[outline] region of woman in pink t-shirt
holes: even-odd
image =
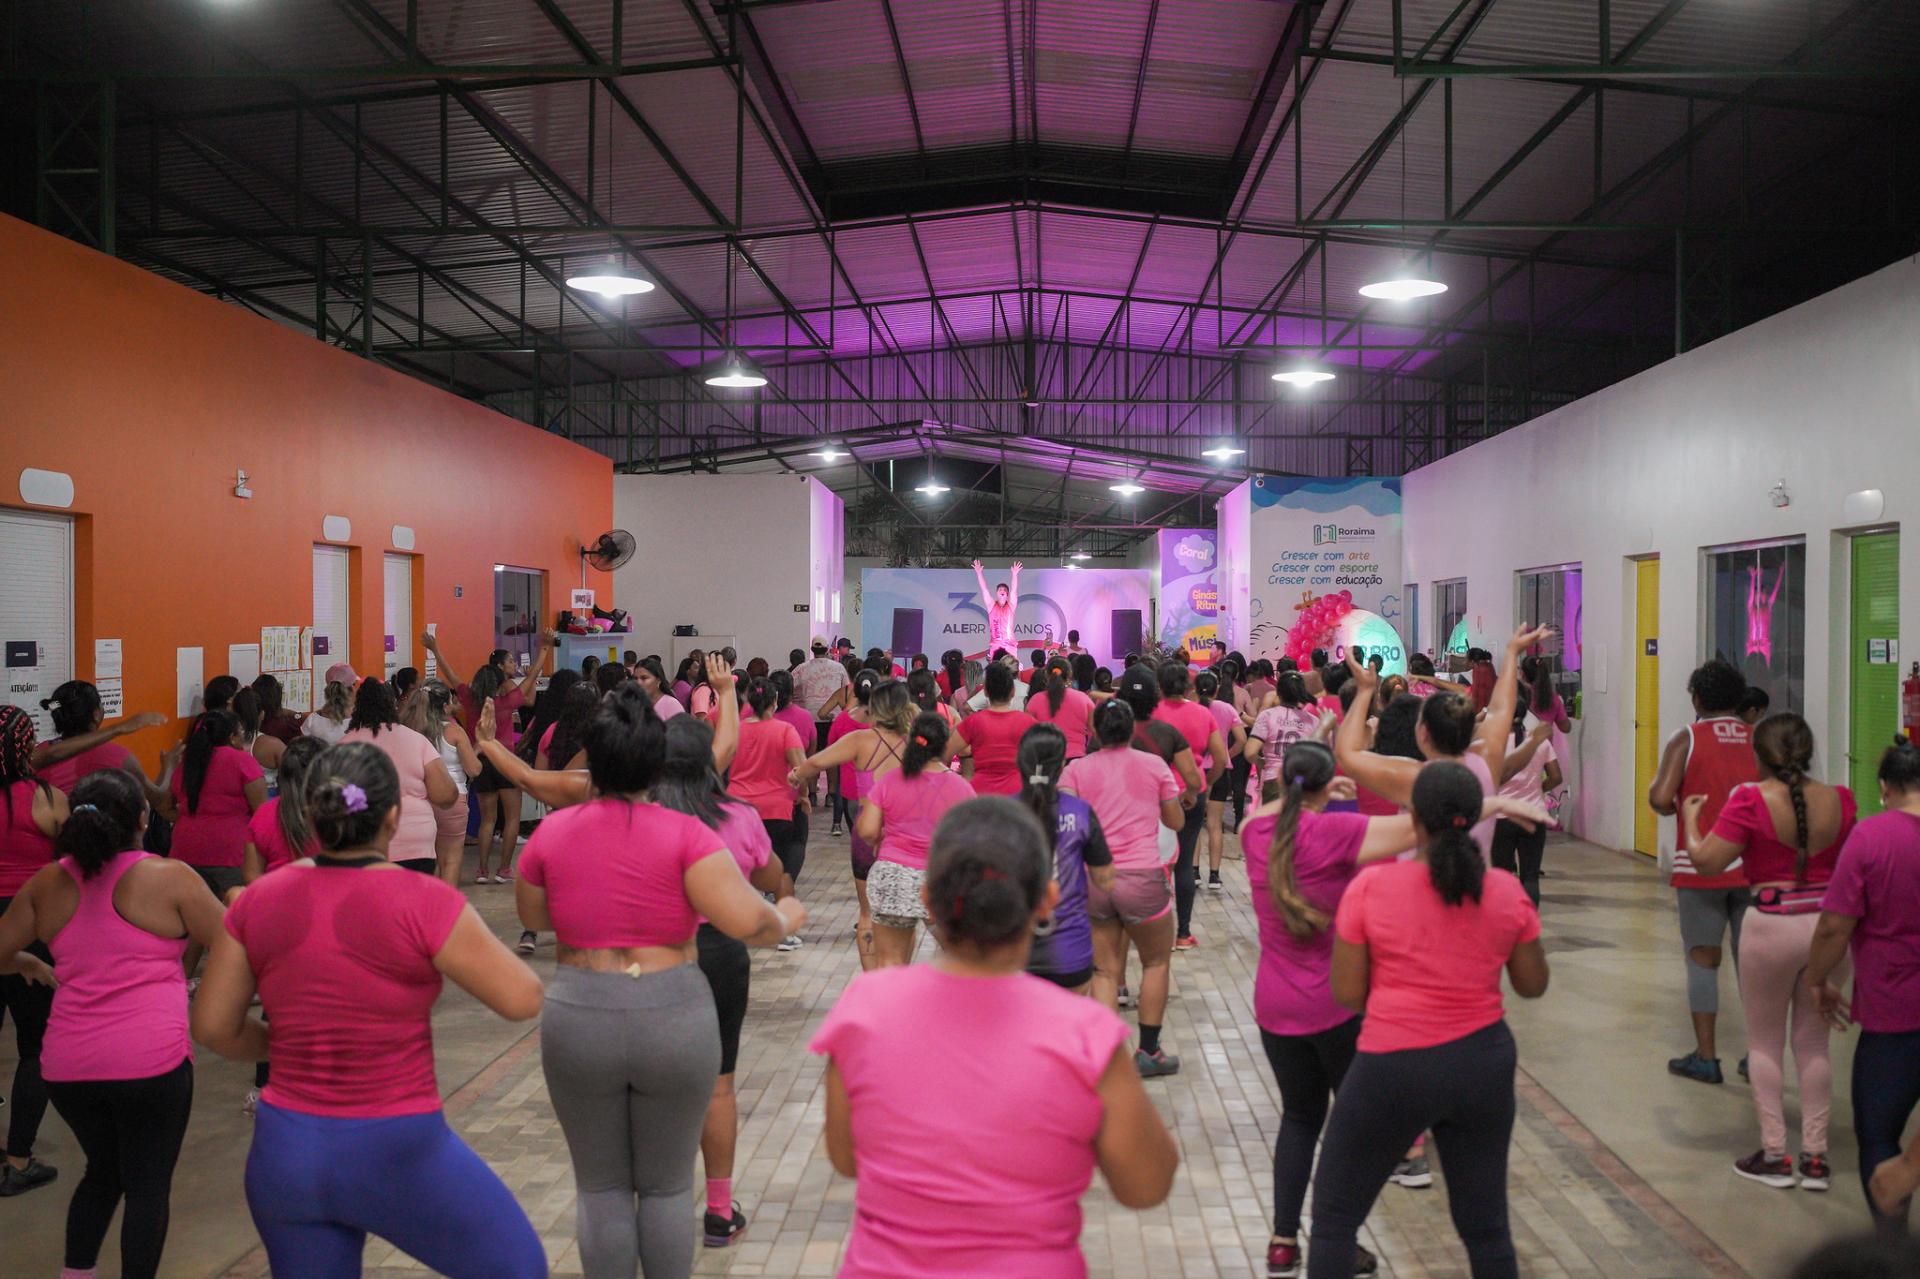
[[[1469,831],[1488,814],[1482,781],[1461,765],[1440,761],[1420,771],[1409,794],[1419,849],[1416,859],[1378,866],[1350,882],[1335,914],[1331,991],[1344,1007],[1364,1014],[1355,1059],[1336,1095],[1314,1184],[1309,1279],[1345,1279],[1355,1273],[1357,1231],[1404,1153],[1422,1132],[1432,1131],[1446,1172],[1450,1209],[1476,1279],[1517,1274],[1507,1211],[1507,1164],[1515,1113],[1516,1046],[1503,1017],[1500,975],[1505,970],[1517,995],[1535,999],[1546,991],[1548,975],[1536,911],[1515,876],[1488,868]]]
[[[1242,759],[1245,738],[1240,719],[1232,704],[1230,691],[1223,693],[1220,674],[1204,670],[1194,677],[1193,684],[1197,702],[1212,715],[1217,730],[1225,744],[1227,763],[1212,774],[1205,805],[1205,831],[1208,848],[1209,871],[1207,884],[1210,891],[1222,891],[1221,871],[1225,845],[1225,813],[1232,796],[1234,761]],[[1235,669],[1231,663],[1224,663],[1229,679]]]
[[[958,737],[967,744],[966,774],[977,794],[1018,795],[1022,785],[1015,762],[1021,737],[1036,722],[1032,716],[1012,706],[1015,673],[997,662],[985,671],[986,709],[971,714],[959,724]]]
[[[1046,685],[1039,695],[1028,698],[1023,709],[1036,722],[1051,722],[1061,729],[1066,738],[1067,760],[1078,759],[1086,753],[1092,733],[1093,700],[1088,694],[1073,686],[1071,664],[1067,658],[1056,656],[1045,663]]]
[[[729,774],[728,791],[733,797],[751,805],[760,816],[785,876],[782,895],[791,896],[805,859],[805,834],[795,827],[796,793],[789,783],[789,774],[807,758],[803,742],[793,726],[777,716],[777,693],[770,681],[764,677],[749,681],[746,691],[747,714],[740,723],[738,744]]]
[[[317,739],[301,737],[287,747],[280,760],[280,785],[278,794],[256,810],[249,821],[242,882],[249,885],[262,876],[304,857],[311,856],[317,848],[306,813],[305,786],[309,770],[326,746]]]
[[[247,1200],[275,1273],[355,1274],[369,1233],[387,1240],[441,1274],[542,1273],[545,1261],[538,1237],[499,1178],[449,1128],[442,1114],[429,1017],[446,976],[507,1020],[528,1021],[542,1009],[541,981],[499,941],[457,891],[435,876],[402,872],[385,857],[401,818],[400,778],[390,758],[376,746],[358,742],[329,747],[310,767],[305,793],[318,850],[247,887],[229,909],[189,1017],[195,1039],[226,1058],[258,1062],[272,1056],[273,1076],[259,1101],[246,1173]],[[256,990],[272,1026],[248,1015]]]
[[[1285,671],[1278,675],[1270,704],[1264,705],[1255,717],[1243,749],[1244,756],[1251,764],[1250,796],[1256,803],[1266,799],[1265,786],[1279,777],[1286,749],[1294,743],[1313,736],[1318,726],[1320,714],[1298,671]]]
[[[161,755],[163,770],[158,782],[151,781],[133,755],[118,739],[167,722],[163,716],[150,712],[124,719],[109,729],[104,726],[103,704],[96,685],[75,679],[62,684],[40,705],[48,714],[57,737],[53,741],[37,743],[34,756],[35,772],[56,789],[69,793],[80,779],[102,768],[121,768],[141,782],[148,804],[156,808],[164,805],[183,743],[175,746]]]
[[[734,1082],[741,1032],[749,1003],[751,963],[747,945],[702,920],[696,935],[699,967],[712,990],[720,1030],[721,1058],[699,1143],[707,1182],[703,1240],[708,1247],[726,1247],[745,1227],[748,1219],[731,1197],[738,1123]],[[665,724],[666,749],[661,773],[649,791],[649,799],[665,808],[696,818],[720,838],[750,885],[764,893],[780,893],[783,873],[761,819],[753,806],[728,795],[713,767],[711,727],[695,717],[681,716]]]
[[[461,702],[464,728],[476,738],[482,705],[492,703],[498,739],[511,752],[520,740],[513,716],[534,695],[541,673],[558,637],[554,631],[543,632],[540,647],[528,671],[520,673],[512,653],[496,649],[468,683],[457,686],[454,691]],[[479,810],[477,883],[511,883],[510,870],[520,835],[521,791],[507,782],[496,768],[484,763],[479,775],[468,778],[468,788]],[[423,642],[434,655],[443,673],[461,669],[447,659],[435,635],[423,635]],[[490,872],[496,830],[499,835],[500,854],[497,873]]]
[[[878,850],[867,888],[874,930],[874,964],[876,968],[910,963],[917,924],[927,917],[921,893],[928,849],[936,826],[948,810],[975,795],[967,780],[949,771],[943,761],[949,745],[946,722],[937,714],[925,711],[913,719],[899,767],[877,777],[864,803],[856,826],[861,837]]]
[[[15,894],[54,859],[54,837],[68,819],[67,797],[35,774],[32,764],[36,746],[34,720],[23,708],[0,703],[0,912],[6,911]],[[40,1047],[54,997],[50,982],[32,982],[0,968],[0,1010],[11,1015],[18,1052],[6,1144],[0,1148],[0,1189],[14,1195],[54,1180],[57,1170],[31,1157],[47,1099],[39,1068]],[[36,946],[35,957],[42,962],[52,959],[45,948]]]
[[[1132,706],[1117,696],[1098,707],[1093,721],[1100,748],[1067,765],[1059,789],[1087,801],[1098,819],[1113,858],[1114,878],[1111,889],[1089,885],[1088,911],[1093,933],[1095,972],[1092,989],[1096,1000],[1117,1010],[1128,944],[1140,951],[1142,969],[1138,1006],[1141,1045],[1135,1060],[1145,1076],[1177,1073],[1178,1057],[1161,1051],[1159,1037],[1170,992],[1170,959],[1174,934],[1172,896],[1159,845],[1159,829],[1178,831],[1186,816],[1181,804],[1181,781],[1159,753],[1134,747],[1138,727]]]
[[[47,1095],[83,1148],[88,1166],[68,1205],[64,1264],[68,1274],[91,1273],[122,1197],[121,1274],[146,1279],[156,1274],[166,1236],[171,1180],[192,1106],[193,1072],[182,956],[189,938],[209,946],[219,936],[222,908],[189,866],[140,851],[149,811],[141,786],[127,771],[109,767],[81,779],[72,795],[72,814],[58,835],[59,863],[42,868],[18,893],[0,921],[0,973],[25,969],[46,984],[53,978],[40,956],[52,957],[59,981],[38,1062]],[[15,1087],[14,1105],[31,1105],[31,1095]]]
[[[1784,1064],[1789,1022],[1801,1104],[1800,1187],[1818,1191],[1830,1186],[1827,1131],[1831,1100],[1828,1023],[1820,1014],[1816,993],[1803,981],[1820,912],[1841,848],[1855,826],[1856,806],[1852,791],[1809,778],[1816,742],[1807,721],[1793,712],[1778,712],[1761,721],[1751,737],[1762,780],[1733,789],[1708,835],[1699,829],[1706,796],[1692,795],[1683,802],[1681,815],[1695,871],[1705,875],[1724,873],[1737,862],[1754,891],[1744,917],[1740,945],[1739,985],[1748,1027],[1751,1081],[1762,1141],[1761,1150],[1734,1162],[1736,1174],[1778,1189],[1795,1185],[1783,1110]],[[1845,967],[1831,977],[1845,983]]]
[[[587,732],[588,765],[596,797],[545,818],[529,842],[516,895],[523,927],[557,935],[557,962],[542,1026],[542,1059],[548,1090],[571,1152],[578,1191],[579,1246],[588,1275],[687,1275],[692,1264],[693,1162],[723,1057],[714,990],[696,964],[696,932],[703,917],[728,938],[769,946],[803,926],[806,913],[792,896],[770,906],[748,885],[733,854],[713,828],[648,799],[665,761],[666,732],[641,689],[628,682],[608,696]]]
[[[962,1274],[1077,1279],[1088,1272],[1080,1247],[1082,1198],[1097,1164],[1114,1199],[1128,1208],[1148,1208],[1165,1200],[1178,1162],[1177,1148],[1142,1086],[1126,1048],[1126,1027],[1108,1009],[1024,972],[1035,924],[1053,910],[1058,893],[1049,876],[1051,844],[1033,816],[1008,799],[982,798],[959,804],[939,823],[925,873],[930,925],[941,947],[933,963],[867,973],[849,984],[809,1046],[826,1058],[826,1144],[836,1171],[857,1178],[853,1222],[841,1279],[939,1279]],[[983,1049],[990,1044],[993,1068],[979,1069]]]
[[[219,899],[242,884],[248,820],[268,799],[263,768],[250,753],[239,748],[240,729],[229,711],[206,711],[195,722],[180,764],[171,781],[170,805],[162,811],[174,820],[170,857],[194,867]],[[202,952],[195,944],[186,953],[189,974],[197,967]]]
[[[1177,834],[1178,857],[1174,867],[1176,910],[1176,950],[1187,950],[1198,944],[1191,932],[1191,914],[1197,890],[1197,855],[1199,842],[1207,823],[1207,779],[1226,775],[1228,760],[1226,743],[1212,714],[1192,697],[1192,675],[1184,661],[1163,662],[1157,672],[1162,698],[1153,713],[1153,720],[1174,727],[1189,747],[1202,778],[1201,794],[1187,811]]]
[[[361,684],[343,743],[361,742],[375,746],[389,757],[399,774],[401,790],[400,822],[387,851],[392,863],[421,873],[438,874],[436,810],[451,809],[461,797],[437,747],[422,734],[399,723],[397,701],[390,685],[371,678]]]

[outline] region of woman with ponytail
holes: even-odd
[[[1014,671],[1003,663],[995,663],[984,672],[984,688],[987,700],[985,708],[970,715],[959,724],[957,734],[967,749],[966,771],[975,793],[1014,796],[1022,789],[1016,761],[1020,741],[1035,722],[1035,717],[1015,704],[1016,677]],[[1026,700],[1029,707],[1039,706],[1046,699],[1037,697]]]
[[[268,798],[263,768],[253,755],[240,748],[240,728],[233,715],[224,709],[204,712],[195,722],[180,764],[171,781],[172,816],[175,822],[170,856],[195,868],[217,899],[242,884],[248,821]],[[189,972],[198,962],[199,947],[188,947]]]
[[[118,739],[146,728],[164,725],[166,717],[150,712],[124,719],[109,729],[104,726],[104,707],[96,685],[75,679],[61,684],[40,705],[47,712],[57,738],[36,744],[34,760],[36,774],[57,790],[71,792],[80,779],[103,768],[121,768],[141,783],[149,806],[163,805],[182,747],[175,745],[160,757],[163,769],[158,783],[152,782],[134,756]]]
[[[311,765],[327,747],[317,739],[301,737],[287,747],[281,758],[281,771],[284,781],[279,794],[265,802],[249,819],[243,871],[243,883],[251,884],[262,876],[303,857],[311,857],[317,848],[306,807],[305,782]]]
[[[1883,754],[1877,771],[1882,812],[1859,822],[1839,852],[1806,963],[1805,979],[1829,1025],[1844,1030],[1850,1014],[1838,976],[1851,958],[1854,969],[1850,1015],[1860,1031],[1853,1058],[1851,1095],[1861,1177],[1869,1208],[1884,1234],[1906,1237],[1911,1197],[1920,1185],[1920,1140],[1901,1150],[1901,1143],[1920,1090],[1920,985],[1913,976],[1920,971],[1920,748],[1902,735]]]
[[[246,1197],[274,1274],[357,1277],[368,1235],[378,1235],[442,1275],[544,1277],[547,1263],[539,1238],[506,1186],[445,1123],[435,1069],[430,1013],[447,977],[508,1021],[527,1021],[542,1011],[541,981],[500,942],[458,891],[435,876],[401,871],[386,856],[401,821],[401,779],[390,757],[376,745],[355,741],[327,748],[308,768],[303,796],[318,847],[312,859],[296,861],[247,887],[226,914],[189,1017],[195,1039],[229,1060],[273,1061],[273,1075],[259,1102],[246,1173]],[[248,1014],[255,991],[272,1014],[271,1027]]]
[[[188,866],[141,851],[149,810],[141,786],[125,771],[107,767],[80,780],[71,797],[72,813],[56,839],[61,861],[34,874],[0,919],[0,972],[32,958],[23,947],[51,955],[59,979],[39,1063],[48,1095],[88,1159],[68,1207],[64,1264],[66,1274],[93,1274],[105,1236],[123,1198],[120,1273],[128,1279],[154,1279],[167,1235],[171,1179],[191,1111],[193,1072],[182,956],[189,938],[204,946],[214,944],[221,930],[222,907]],[[51,980],[36,959],[39,980]]]
[[[840,1274],[845,1279],[959,1275],[1069,1276],[1086,1274],[1080,1202],[1097,1165],[1115,1201],[1132,1209],[1150,1208],[1166,1199],[1178,1161],[1177,1147],[1144,1090],[1127,1049],[1125,1025],[1106,1008],[1024,973],[1036,926],[1058,910],[1057,889],[1048,878],[1048,838],[1041,824],[1013,800],[982,797],[953,807],[934,832],[924,877],[928,916],[940,948],[933,963],[866,973],[849,984],[808,1047],[827,1061],[825,1135],[834,1169],[857,1180],[852,1232]],[[980,1069],[981,1053],[990,1044],[992,1069]]]
[[[1790,1188],[1796,1184],[1783,1111],[1784,1063],[1789,1023],[1801,1103],[1801,1151],[1798,1164],[1799,1186],[1809,1190],[1828,1190],[1832,1174],[1827,1158],[1831,1089],[1828,1024],[1820,1014],[1818,997],[1803,980],[1823,901],[1842,848],[1856,822],[1856,805],[1851,790],[1810,779],[1815,743],[1811,729],[1799,714],[1781,711],[1761,721],[1751,738],[1762,780],[1737,787],[1729,795],[1709,833],[1700,830],[1706,795],[1689,796],[1680,811],[1695,869],[1707,876],[1742,870],[1753,893],[1741,926],[1739,984],[1748,1027],[1750,1077],[1761,1134],[1761,1149],[1735,1162],[1736,1174],[1774,1188]],[[1845,967],[1822,978],[1845,983]]]
[[[1255,779],[1249,797],[1256,804],[1264,800],[1267,786],[1281,776],[1284,755],[1293,743],[1313,737],[1321,715],[1301,675],[1290,669],[1279,674],[1268,700],[1258,712],[1244,742],[1242,756],[1249,764],[1248,777]]]
[[[1223,673],[1228,683],[1223,690],[1221,674],[1205,670],[1194,677],[1193,685],[1199,704],[1211,714],[1227,750],[1228,766],[1219,770],[1211,780],[1206,800],[1205,827],[1209,868],[1207,885],[1210,892],[1224,889],[1220,874],[1224,853],[1225,815],[1236,777],[1233,761],[1244,761],[1245,732],[1232,702],[1234,665],[1230,662],[1222,662]]]
[[[1059,788],[1068,761],[1066,736],[1052,724],[1038,724],[1027,731],[1020,744],[1017,762],[1023,785],[1018,798],[1040,822],[1042,830],[1052,832],[1052,878],[1060,896],[1049,920],[1037,929],[1027,971],[1081,995],[1089,990],[1094,971],[1091,926],[1088,910],[1089,883],[1107,893],[1114,883],[1113,857],[1090,805],[1078,796],[1062,794]]]
[[[1350,881],[1334,913],[1330,991],[1340,1006],[1364,1014],[1354,1059],[1336,1095],[1314,1184],[1309,1279],[1343,1279],[1356,1273],[1357,1233],[1381,1190],[1416,1137],[1431,1130],[1446,1174],[1450,1209],[1475,1279],[1512,1279],[1519,1274],[1507,1214],[1507,1164],[1515,1112],[1516,1045],[1505,1022],[1499,975],[1504,967],[1516,996],[1537,999],[1549,984],[1537,913],[1514,875],[1489,868],[1470,831],[1481,821],[1499,814],[1476,775],[1459,764],[1439,762],[1423,768],[1410,790],[1416,857],[1380,866]]]
[[[1331,749],[1318,742],[1298,742],[1284,753],[1280,796],[1255,808],[1240,833],[1260,936],[1260,956],[1254,988],[1254,1008],[1262,1043],[1282,1098],[1282,1115],[1274,1153],[1274,1228],[1268,1251],[1269,1279],[1282,1279],[1299,1273],[1301,1254],[1298,1229],[1315,1153],[1332,1097],[1353,1060],[1362,1019],[1334,999],[1329,981],[1334,942],[1331,926],[1344,894],[1362,867],[1405,853],[1418,841],[1411,815],[1373,816],[1327,811],[1330,802],[1353,795],[1352,779],[1337,778]],[[1536,825],[1546,816],[1538,806],[1496,798],[1485,801],[1486,810],[1523,825]],[[1374,1274],[1378,1263],[1363,1249],[1357,1251],[1355,1275]]]
[[[1076,684],[1072,662],[1067,657],[1055,656],[1047,661],[1045,668],[1046,683],[1040,695],[1028,699],[1023,710],[1034,722],[1055,724],[1065,736],[1068,761],[1082,757],[1086,752],[1092,732],[1093,699]],[[1087,658],[1089,675],[1091,674],[1091,659]]]
[[[866,885],[874,929],[873,947],[875,968],[909,964],[918,923],[928,918],[922,892],[929,847],[936,827],[948,810],[974,796],[973,787],[963,778],[947,769],[948,729],[939,715],[923,712],[913,718],[898,768],[877,777],[856,821],[856,832],[878,852]]]
[[[789,774],[806,760],[803,740],[793,726],[777,715],[778,693],[765,676],[748,681],[744,690],[747,713],[740,721],[737,748],[730,768],[728,791],[733,797],[753,806],[761,818],[767,835],[783,869],[782,896],[792,896],[806,857],[806,832],[795,823],[802,795],[789,784]],[[797,937],[783,941],[783,949],[791,949],[799,943]]]

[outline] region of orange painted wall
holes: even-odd
[[[495,562],[546,570],[549,612],[579,580],[578,546],[611,526],[611,462],[598,454],[134,267],[9,218],[0,219],[0,505],[22,507],[16,479],[24,466],[69,473],[75,482],[75,676],[90,679],[96,637],[124,639],[127,709],[174,712],[176,647],[203,646],[208,679],[225,671],[228,644],[258,643],[260,627],[312,622],[312,551],[328,514],[350,519],[354,556],[351,661],[362,675],[382,670],[383,561],[395,524],[415,530],[415,625],[435,622],[445,647],[463,667],[480,663],[491,646]],[[150,766],[179,727],[174,726],[128,740]],[[593,572],[588,579],[603,603],[611,599],[611,577]],[[246,470],[253,498],[234,497],[235,472]]]

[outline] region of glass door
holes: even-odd
[[[524,671],[539,648],[539,634],[543,628],[544,604],[544,573],[538,570],[502,565],[495,565],[495,648],[507,650]]]

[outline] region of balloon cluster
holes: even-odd
[[[1307,668],[1313,649],[1328,647],[1340,622],[1354,610],[1351,590],[1344,590],[1317,598],[1302,611],[1288,634],[1286,652],[1303,670]]]

